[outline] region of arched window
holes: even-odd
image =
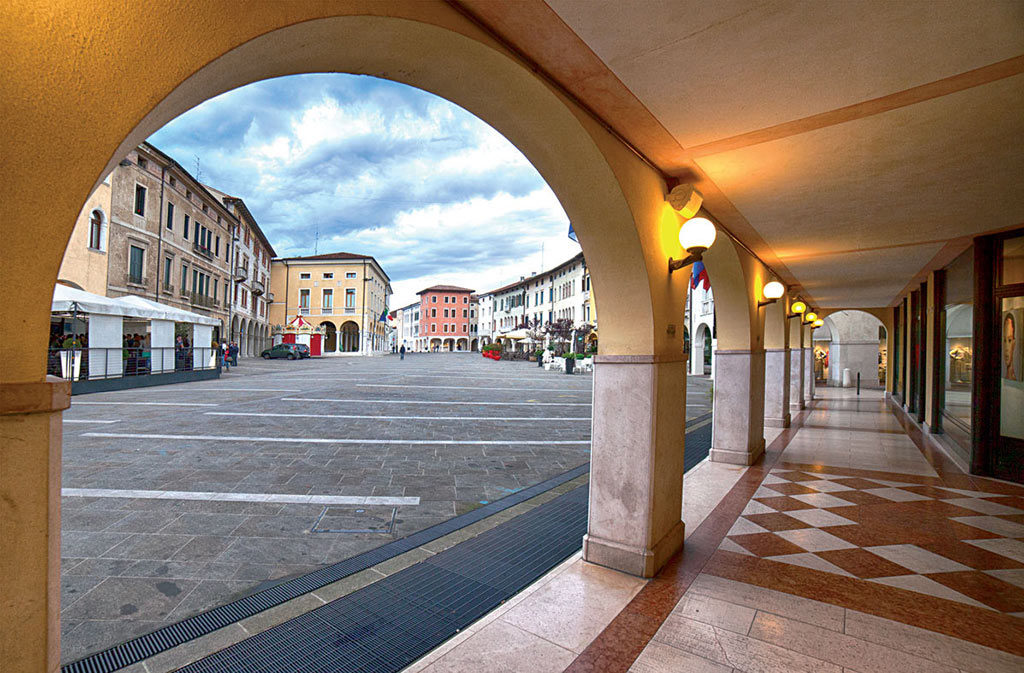
[[[103,239],[104,220],[102,212],[98,209],[91,212],[89,224],[89,248],[96,250],[104,250]]]

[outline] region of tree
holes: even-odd
[[[565,318],[549,322],[544,327],[544,331],[550,338],[555,347],[556,354],[561,354],[565,352],[567,343],[571,339],[574,327],[571,319]]]
[[[546,332],[542,321],[536,319],[532,319],[526,321],[522,328],[526,330],[526,333],[529,339],[534,342],[543,342]]]

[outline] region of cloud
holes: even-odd
[[[448,101],[409,86],[370,77],[338,74],[313,74],[272,79],[243,87],[209,100],[166,125],[149,140],[195,173],[197,157],[201,180],[225,192],[243,198],[280,256],[345,251],[374,255],[393,279],[393,308],[415,301],[415,292],[433,283],[452,283],[485,291],[560,262],[580,251],[566,236],[568,221],[554,194],[519,150],[486,123]]]

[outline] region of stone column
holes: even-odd
[[[789,319],[790,347],[790,411],[795,412],[805,409],[804,393],[805,373],[805,363],[803,351],[803,332],[800,315]]]
[[[765,349],[765,426],[788,428],[791,422],[790,407],[790,377],[791,361],[790,350],[786,348]]]
[[[765,450],[764,431],[765,350],[720,350],[715,352],[716,366],[713,412],[713,430],[710,457],[711,461],[745,465],[753,464]]]
[[[681,522],[686,372],[685,358],[681,356],[621,355],[599,355],[595,358],[589,521],[583,549],[585,560],[642,577],[652,577],[682,545],[685,525]]]
[[[805,379],[804,388],[804,397],[805,405],[814,399],[814,382],[815,378],[814,363],[814,355],[813,348],[803,348],[804,358]]]
[[[4,589],[0,604],[0,654],[3,658],[3,670],[58,672],[60,664],[60,517],[62,411],[70,405],[70,382],[48,376],[45,382],[0,384],[0,458],[0,567]]]
[[[790,376],[791,362],[789,350],[789,333],[786,316],[788,312],[789,298],[785,296],[778,301],[765,307],[765,366],[764,381],[765,385],[764,418],[764,426],[788,428],[791,422],[790,411]]]

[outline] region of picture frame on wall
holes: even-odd
[[[1002,311],[1000,323],[1000,363],[1001,378],[1009,381],[1024,382],[1024,373],[1022,365],[1024,358],[1024,341],[1020,332],[1024,324],[1024,309],[1017,308]]]

